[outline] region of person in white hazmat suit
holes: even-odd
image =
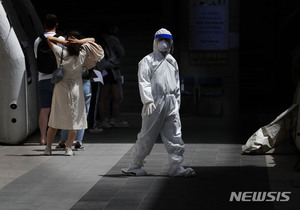
[[[194,176],[196,172],[191,168],[184,168],[182,165],[183,161],[184,145],[181,136],[181,123],[179,114],[180,100],[180,91],[179,72],[177,62],[170,53],[173,48],[173,38],[171,33],[167,30],[163,28],[156,32],[153,44],[153,52],[145,57],[139,62],[138,75],[139,88],[141,99],[143,104],[142,115],[142,127],[140,133],[138,134],[136,143],[133,148],[131,160],[129,164],[129,168],[125,168],[121,169],[124,174],[129,175],[136,175],[138,176],[147,175],[146,171],[142,168],[145,157],[149,155],[159,134],[160,134],[163,142],[169,155],[170,168],[169,173],[170,176]]]

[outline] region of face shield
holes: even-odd
[[[173,37],[171,33],[167,30],[163,28],[159,30],[155,33],[153,45],[153,48],[154,52],[171,53],[173,52]]]

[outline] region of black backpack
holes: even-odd
[[[37,48],[37,63],[38,71],[42,73],[48,74],[52,74],[57,68],[57,64],[55,56],[48,44],[47,39],[44,35],[45,34],[41,34],[39,37],[41,38],[41,40]],[[56,34],[55,37],[59,37],[60,36]]]

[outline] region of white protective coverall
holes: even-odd
[[[163,142],[169,155],[170,168],[169,173],[170,176],[194,176],[195,174],[194,170],[190,168],[185,169],[182,165],[183,160],[184,146],[181,136],[181,125],[179,113],[180,101],[180,91],[179,72],[177,62],[170,53],[173,42],[171,33],[165,29],[161,29],[156,32],[153,47],[153,52],[146,56],[139,62],[138,77],[140,94],[142,102],[144,105],[142,111],[142,127],[140,133],[138,134],[136,143],[132,151],[132,158],[128,168],[123,168],[122,172],[126,174],[139,175],[144,175],[148,174],[142,169],[144,159],[150,153],[159,134],[160,134]],[[169,39],[168,46],[164,56],[158,49],[158,42],[159,38]]]

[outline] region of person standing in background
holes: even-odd
[[[94,38],[88,38],[80,39],[80,34],[76,31],[71,31],[68,35],[65,41],[63,41],[55,37],[49,37],[47,38],[49,46],[53,51],[56,57],[58,65],[62,61],[63,78],[60,82],[56,83],[53,94],[52,105],[49,121],[49,128],[47,134],[47,145],[44,152],[44,155],[51,155],[52,153],[51,146],[57,131],[57,129],[68,130],[68,139],[66,145],[65,156],[71,156],[74,154],[72,150],[72,145],[78,130],[87,129],[87,119],[85,102],[83,88],[82,74],[85,68],[92,68],[105,56],[101,46],[97,45]],[[68,48],[66,49],[60,47],[56,44],[61,44]]]
[[[100,94],[98,106],[99,106],[98,110],[99,116],[99,122],[98,126],[102,128],[110,128],[113,123],[115,127],[128,127],[128,122],[121,120],[121,102],[123,98],[122,81],[122,77],[120,71],[121,58],[125,56],[125,51],[118,37],[116,36],[117,32],[117,26],[109,26],[101,35],[100,42],[105,52],[105,58],[101,62],[97,63],[97,69],[101,71],[103,76],[104,84],[100,88]],[[110,110],[110,113],[114,112],[115,121],[112,123],[112,118],[109,123],[105,118],[106,104],[110,102],[110,93],[112,93],[113,101],[112,110]]]
[[[35,56],[37,60],[39,74],[38,77],[39,82],[38,83],[38,87],[40,106],[39,121],[39,125],[41,137],[40,142],[41,145],[45,145],[46,141],[46,134],[48,122],[49,114],[50,114],[52,98],[54,86],[51,82],[52,74],[54,70],[56,70],[57,66],[56,62],[55,57],[47,42],[47,37],[51,36],[55,36],[60,38],[60,39],[64,40],[64,37],[56,35],[56,31],[58,24],[57,16],[53,14],[48,14],[45,18],[44,24],[45,30],[44,34],[42,34],[35,40],[34,45],[34,50]]]

